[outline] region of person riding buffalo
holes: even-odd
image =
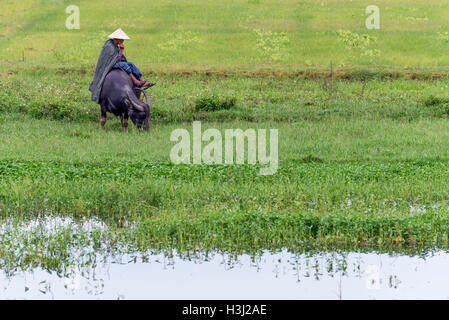
[[[155,83],[150,83],[143,79],[140,71],[132,62],[128,62],[123,53],[124,47],[124,40],[130,40],[130,39],[123,30],[119,28],[109,36],[109,40],[106,41],[102,48],[96,67],[94,78],[89,88],[92,94],[92,100],[98,103],[100,102],[100,95],[104,80],[107,74],[114,69],[122,69],[127,73],[136,87],[147,88],[153,86]]]

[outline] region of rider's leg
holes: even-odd
[[[128,62],[126,62],[120,61],[113,66],[112,69],[121,69],[127,73],[129,75],[135,86],[140,86],[141,81],[139,81],[140,78],[135,79],[137,78],[133,75],[132,71],[133,71],[131,66],[130,66]]]
[[[117,63],[113,66],[113,70],[115,68],[120,68],[126,72],[128,73],[128,74],[132,80],[134,85],[139,87],[142,86],[151,86],[151,84],[142,79],[142,74],[138,68],[131,62],[124,62],[122,61]]]
[[[136,78],[131,72],[129,75],[132,80],[134,84],[134,85],[139,87],[141,83],[142,82],[137,79]]]
[[[154,84],[148,82],[142,78],[142,74],[140,71],[133,63],[129,62],[128,61],[128,65],[131,69],[131,73],[132,72],[130,75],[131,77],[134,76],[136,80],[137,78],[139,81],[138,87],[139,86],[143,87],[145,88],[153,86]],[[136,84],[134,80],[133,78],[133,82]]]
[[[132,74],[138,79],[141,80],[142,78],[142,74],[138,68],[131,62],[128,62],[128,65],[130,69]]]

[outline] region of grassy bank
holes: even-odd
[[[80,8],[81,30],[65,29],[67,1],[26,0],[19,3],[7,0],[2,6],[0,36],[4,45],[0,48],[0,253],[0,266],[7,270],[40,266],[54,271],[76,263],[93,264],[98,254],[146,253],[148,249],[193,252],[215,250],[253,253],[263,249],[318,250],[368,250],[417,252],[437,248],[447,249],[449,232],[449,128],[448,61],[449,37],[447,33],[449,6],[443,1],[379,1],[381,30],[366,30],[365,1],[273,1],[269,0],[207,1],[131,1],[125,10],[118,10],[123,1],[73,1]],[[99,51],[108,34],[120,26],[131,36],[124,54],[144,71],[145,78],[158,84],[149,90],[152,99],[151,132],[144,133],[131,126],[128,134],[124,134],[118,119],[110,116],[104,131],[99,129],[99,106],[90,100],[89,88]],[[202,121],[202,129],[279,129],[279,170],[272,176],[258,176],[259,165],[173,165],[168,157],[173,144],[169,136],[174,129],[184,128],[191,132],[194,119]],[[48,230],[44,222],[68,219],[64,227]],[[79,226],[90,221],[97,223],[85,230]]]
[[[358,78],[351,80],[333,79],[329,78],[312,80],[308,79],[269,77],[245,77],[241,75],[228,76],[186,75],[170,75],[155,74],[149,77],[158,85],[150,89],[152,104],[152,123],[179,123],[196,120],[215,122],[239,120],[251,122],[265,122],[269,121],[289,123],[305,120],[310,121],[319,121],[336,118],[380,120],[384,119],[407,120],[437,118],[446,118],[449,114],[448,78],[424,81],[408,79],[387,80],[374,76],[365,80]],[[0,82],[0,106],[1,114],[22,113],[37,119],[45,119],[78,121],[99,121],[99,106],[90,100],[90,93],[87,89],[93,75],[76,72],[66,73],[61,72],[53,73],[49,68],[15,72],[3,72]],[[205,98],[210,99],[218,107],[215,111],[201,109],[200,101]],[[233,103],[227,108],[220,107],[220,102],[233,99]]]

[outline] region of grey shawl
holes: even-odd
[[[94,78],[89,88],[92,94],[92,101],[99,103],[102,86],[105,78],[116,62],[119,53],[119,49],[112,39],[106,41],[102,48],[96,67]],[[126,58],[123,56],[122,60],[126,61]]]

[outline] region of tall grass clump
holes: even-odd
[[[437,114],[445,116],[449,115],[449,99],[431,95],[424,100],[424,105],[432,110]]]
[[[205,112],[224,110],[228,110],[235,106],[237,99],[234,97],[223,97],[216,95],[209,96],[204,96],[197,99],[194,104],[193,110],[198,112],[201,111],[207,111]]]

